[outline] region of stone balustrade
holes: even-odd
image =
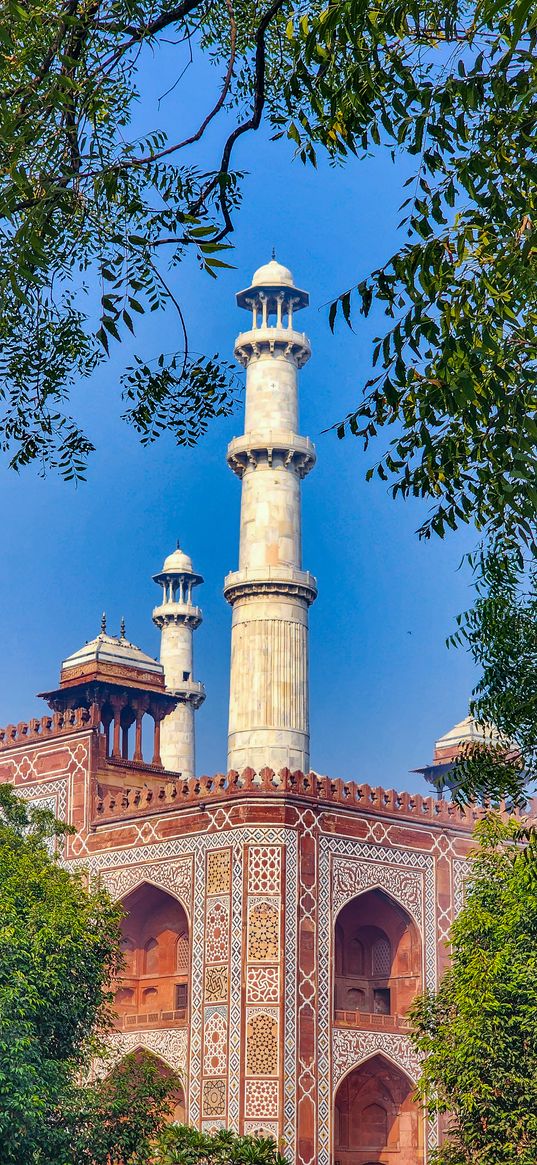
[[[187,1023],[187,1009],[179,1010],[159,1010],[140,1013],[133,1013],[116,1014],[113,1021],[115,1029],[125,1031],[142,1029],[146,1027],[185,1027]]]
[[[410,1029],[410,1022],[407,1017],[400,1015],[371,1013],[358,1011],[349,1011],[336,1009],[334,1013],[334,1026],[371,1030],[394,1031],[406,1031]]]
[[[85,708],[77,708],[59,712],[51,713],[40,718],[34,718],[26,722],[20,722],[16,725],[12,724],[0,729],[0,751],[19,745],[41,740],[45,738],[59,736],[93,726],[92,712]]]
[[[482,810],[475,805],[461,811],[453,802],[362,784],[284,769],[277,775],[270,769],[266,768],[257,773],[252,769],[183,780],[180,774],[166,773],[152,774],[147,766],[144,780],[144,767],[108,760],[97,776],[93,824],[177,810],[183,807],[209,808],[213,805],[240,798],[270,795],[276,802],[295,798],[324,810],[348,808],[400,819],[452,825],[471,831]],[[532,802],[531,813],[535,813],[536,805]],[[118,770],[118,777],[113,776],[113,770]]]

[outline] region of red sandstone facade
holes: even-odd
[[[307,1165],[424,1165],[437,1138],[436,1126],[427,1127],[411,1096],[419,1065],[410,1044],[405,1013],[412,996],[426,984],[433,988],[446,963],[448,929],[460,902],[474,814],[461,814],[451,803],[285,770],[276,778],[271,770],[235,772],[186,781],[158,765],[158,728],[154,765],[141,761],[141,730],[135,709],[143,709],[159,723],[162,710],[153,678],[144,703],[140,677],[125,681],[125,672],[100,678],[113,689],[84,688],[85,706],[77,706],[72,675],[49,699],[59,712],[0,732],[0,776],[31,803],[49,806],[77,830],[65,843],[64,860],[69,867],[85,868],[124,904],[125,974],[117,990],[116,1054],[145,1047],[183,1075],[184,1097],[178,1097],[176,1115],[206,1130],[227,1125],[248,1133],[259,1129],[277,1138],[289,1161]]]

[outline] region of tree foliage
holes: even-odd
[[[351,431],[368,445],[382,429],[395,433],[372,473],[390,481],[393,494],[431,498],[434,506],[420,533],[427,536],[472,520],[480,528],[509,530],[532,544],[535,537],[537,405],[537,255],[536,236],[537,10],[528,0],[369,3],[362,0],[345,0],[320,7],[310,18],[299,11],[288,29],[295,63],[285,88],[289,130],[303,159],[314,162],[319,144],[335,159],[385,146],[416,158],[415,174],[408,179],[403,222],[407,240],[382,266],[339,297],[329,311],[332,327],[339,310],[350,324],[356,304],[365,316],[376,303],[384,308],[390,327],[377,340],[373,356],[379,371],[367,384],[361,402],[339,427],[339,436]]]
[[[453,772],[454,799],[460,802],[477,799],[488,799],[496,803],[504,797],[511,805],[523,806],[537,779],[537,567],[533,557],[527,564],[509,548],[499,544],[480,552],[474,559],[476,598],[474,606],[457,619],[458,629],[448,640],[452,645],[467,648],[480,670],[480,677],[474,691],[470,706],[471,713],[488,733],[492,724],[497,733],[484,744],[469,745],[463,752]]]
[[[168,425],[179,441],[196,440],[212,416],[233,406],[228,369],[215,360],[191,362],[173,272],[190,251],[212,275],[224,264],[240,195],[240,174],[233,170],[233,152],[241,135],[256,130],[265,114],[275,134],[289,137],[303,161],[315,164],[320,149],[336,161],[386,148],[417,159],[405,202],[406,241],[383,266],[341,296],[330,312],[332,325],[338,310],[351,323],[355,297],[365,315],[375,303],[386,311],[390,325],[375,347],[378,375],[366,385],[362,401],[338,430],[360,435],[367,446],[382,429],[395,434],[375,469],[399,493],[432,498],[433,509],[421,532],[428,535],[473,519],[481,528],[504,525],[531,542],[534,533],[536,420],[535,133],[537,106],[537,15],[528,0],[391,0],[380,5],[372,0],[273,0],[258,7],[247,0],[36,0],[6,0],[1,30],[0,182],[1,426],[4,447],[16,468],[37,457],[69,476],[81,474],[90,443],[65,408],[70,385],[91,374],[113,343],[134,329],[141,313],[174,304],[182,337],[170,355],[139,356],[125,373],[126,416],[147,441]],[[133,105],[143,93],[147,55],[167,40],[198,45],[221,65],[222,85],[212,105],[194,110],[198,125],[181,128],[171,141],[158,129],[139,142],[130,131]],[[191,150],[218,116],[224,118],[223,148],[208,171],[196,169]],[[80,286],[101,288],[100,317],[95,328]]]
[[[437,992],[424,995],[413,1004],[414,1044],[424,1059],[418,1092],[431,1113],[447,1114],[449,1136],[433,1158],[443,1165],[534,1165],[537,1136],[537,901],[531,868],[518,857],[519,824],[493,815],[479,823],[475,831],[478,846],[472,857],[465,904],[452,928],[452,963]]]
[[[180,1083],[179,1076],[171,1071],[164,1072],[162,1063],[148,1051],[139,1051],[127,1055],[103,1077],[82,1086],[75,1086],[66,1098],[58,1115],[59,1146],[58,1165],[112,1165],[148,1165],[153,1158],[153,1146],[165,1123],[173,1115],[174,1094]],[[50,1136],[47,1147],[50,1153],[51,1143]]]
[[[103,1051],[102,1040],[110,1024],[111,982],[123,964],[120,948],[120,909],[99,889],[87,892],[82,874],[70,873],[59,864],[54,851],[69,830],[47,811],[28,807],[8,785],[0,785],[0,1140],[2,1165],[129,1165],[141,1160],[146,1165],[149,1141],[165,1121],[176,1079],[162,1074],[153,1058],[128,1058],[106,1078],[84,1085],[91,1055]]]
[[[220,1130],[212,1134],[201,1133],[191,1127],[174,1125],[168,1127],[157,1140],[154,1159],[156,1165],[286,1165],[285,1159],[278,1151],[273,1139],[254,1136],[239,1136],[228,1130]]]

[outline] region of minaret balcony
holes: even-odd
[[[202,612],[200,607],[185,603],[175,601],[171,601],[166,603],[161,604],[153,609],[152,616],[153,621],[161,630],[164,626],[174,623],[181,623],[194,630],[202,623]]]
[[[263,433],[249,432],[232,440],[228,445],[227,460],[229,466],[240,479],[248,467],[255,468],[262,463],[271,467],[275,464],[282,464],[286,468],[290,467],[296,470],[300,478],[304,478],[315,465],[316,457],[315,447],[310,439],[285,430],[269,430]]]
[[[240,333],[235,342],[234,355],[238,362],[245,366],[252,360],[268,354],[292,360],[299,369],[303,366],[311,356],[311,346],[307,335],[288,327],[267,325]]]
[[[293,595],[305,599],[309,606],[317,596],[317,579],[309,572],[281,564],[277,566],[264,566],[260,568],[245,568],[227,574],[224,583],[224,597],[232,604],[242,597],[272,593]]]
[[[177,686],[166,690],[180,701],[184,703],[191,703],[197,710],[207,697],[204,686],[201,682],[190,679],[183,681]]]

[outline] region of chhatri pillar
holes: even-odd
[[[246,369],[245,435],[232,440],[228,448],[228,464],[242,481],[239,569],[226,577],[224,594],[233,608],[228,751],[228,769],[272,767],[277,773],[282,767],[309,771],[308,609],[317,594],[315,577],[302,569],[300,483],[315,463],[315,448],[309,439],[298,435],[298,372],[312,354],[308,338],[294,327],[294,314],[309,303],[308,293],[295,287],[291,272],[274,260],[256,270],[251,286],[237,295],[238,305],[252,312],[251,327],[236,338],[235,357]]]

